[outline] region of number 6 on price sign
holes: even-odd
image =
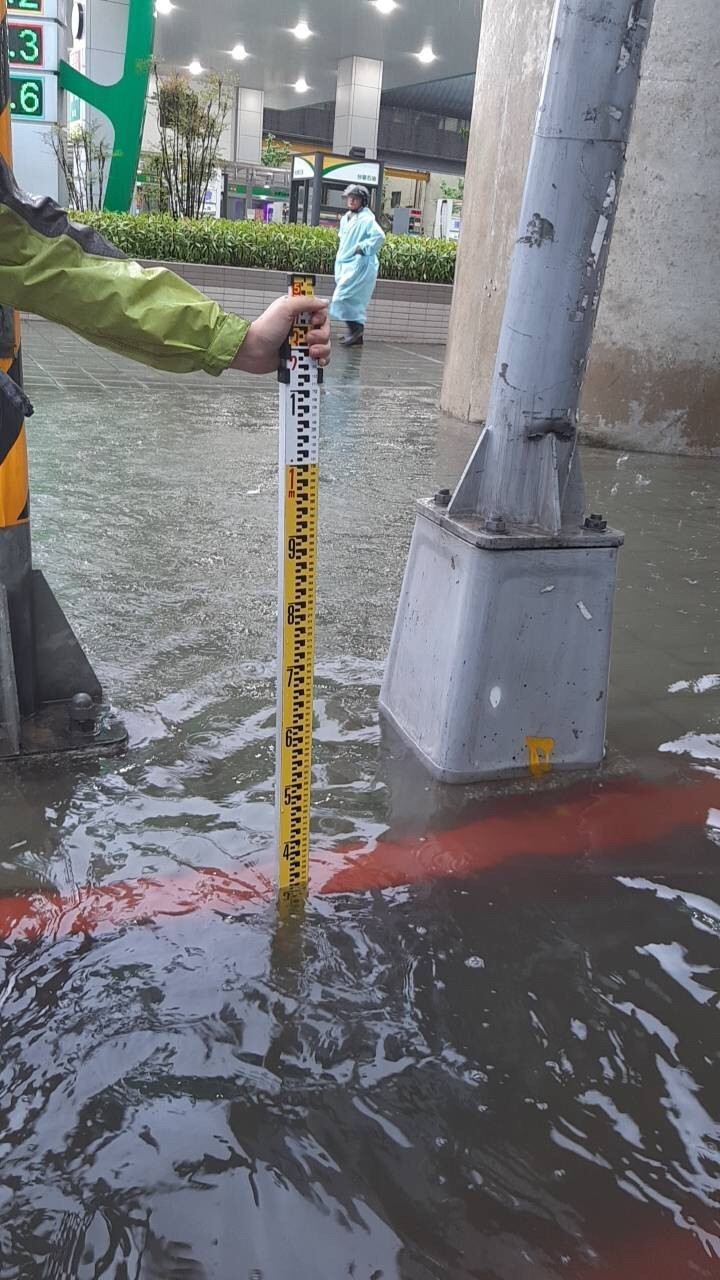
[[[44,91],[43,80],[39,77],[29,78],[10,76],[11,105],[11,115],[16,118],[37,119],[44,119]]]

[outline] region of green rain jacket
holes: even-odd
[[[20,191],[7,164],[0,157],[0,304],[30,312],[65,326],[95,344],[158,369],[178,373],[201,371],[218,376],[230,365],[247,332],[250,321],[229,314],[171,271],[161,268],[146,269],[126,257],[91,228],[72,222],[50,198],[34,199]]]

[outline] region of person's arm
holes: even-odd
[[[161,370],[180,373],[201,370],[216,375],[230,367],[258,373],[270,372],[278,367],[279,351],[299,313],[310,311],[314,318],[310,338],[311,355],[325,364],[330,356],[326,302],[320,299],[280,299],[256,323],[224,312],[219,306],[172,272],[162,268],[146,269],[126,257],[89,227],[74,224],[50,198],[34,200],[18,190],[8,166],[0,159],[0,304],[32,312],[66,326],[95,344]],[[285,326],[274,347],[281,325]]]
[[[366,229],[358,246],[357,253],[369,256],[379,252],[380,248],[386,237],[384,232],[374,217],[372,223],[368,220]]]

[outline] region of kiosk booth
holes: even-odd
[[[367,187],[370,193],[370,207],[378,218],[381,212],[384,166],[381,162],[320,153],[295,155],[292,163],[289,222],[336,229],[345,211],[342,193],[349,184],[359,184]]]

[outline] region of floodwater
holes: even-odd
[[[720,686],[717,463],[585,451],[590,504],[627,532],[617,607],[608,766],[597,779],[544,779],[509,788],[440,788],[380,734],[375,706],[417,497],[455,479],[472,445],[472,429],[439,419],[435,406],[441,352],[384,347],[337,355],[323,401],[322,517],[314,785],[315,889],[302,918],[280,921],[263,883],[273,863],[276,410],[272,380],[168,380],[107,358],[44,324],[27,334],[28,382],[38,408],[30,429],[35,554],[77,627],[132,741],[124,757],[4,767],[0,789],[0,1280],[471,1280],[647,1280],[717,1276],[720,1265]]]

